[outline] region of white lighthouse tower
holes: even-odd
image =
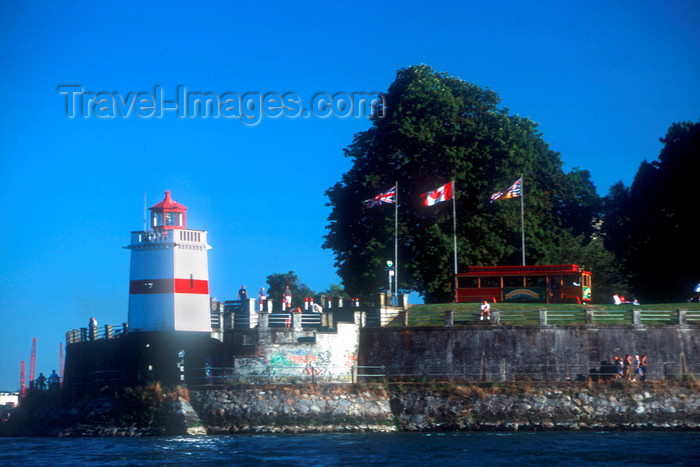
[[[150,208],[150,231],[132,232],[130,245],[126,247],[131,250],[130,288],[128,322],[130,331],[180,331],[211,332],[207,250],[211,248],[207,243],[205,231],[186,229],[186,207],[172,200],[170,192],[166,191],[164,200]]]

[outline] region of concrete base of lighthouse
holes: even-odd
[[[209,368],[221,366],[221,342],[212,338],[209,333],[172,331],[160,332],[132,332],[118,338],[74,343],[67,346],[66,351],[64,387],[76,391],[98,390],[104,387],[117,387],[135,385],[142,385],[157,381],[167,385],[186,384],[205,384]]]

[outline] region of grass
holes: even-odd
[[[505,324],[538,325],[539,319],[538,310],[545,308],[548,312],[548,323],[558,325],[585,324],[585,309],[594,311],[594,323],[600,325],[632,324],[632,309],[640,309],[642,313],[642,324],[651,325],[676,324],[676,310],[683,309],[696,314],[700,313],[700,303],[683,303],[630,305],[598,304],[587,305],[569,304],[522,303],[501,303],[491,304],[492,311],[498,311],[501,316],[501,322]],[[443,303],[441,304],[424,304],[411,306],[408,311],[409,326],[440,326],[445,324],[445,310],[453,311],[454,324],[485,324],[479,320],[480,303]],[[398,320],[394,321],[393,325],[398,325]]]
[[[582,311],[587,308],[600,311],[618,311],[631,310],[632,308],[644,310],[672,310],[683,309],[691,311],[700,311],[700,303],[689,303],[685,302],[664,304],[647,304],[637,305],[625,304],[621,305],[607,304],[593,304],[589,305],[569,304],[523,303],[503,303],[492,304],[492,309],[502,311],[536,311],[540,309],[546,309],[552,311],[565,311],[578,310]],[[439,304],[427,304],[411,305],[410,311],[437,311],[444,312],[444,310],[463,311],[468,311],[479,313],[481,303],[443,303]]]

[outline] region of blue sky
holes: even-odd
[[[32,337],[38,340],[37,373],[58,369],[58,349],[67,330],[84,326],[92,315],[102,324],[127,320],[129,260],[129,231],[142,229],[144,192],[149,206],[161,200],[166,189],[188,209],[188,227],[209,231],[210,293],[220,299],[233,299],[242,283],[253,289],[264,285],[267,274],[292,270],[313,289],[321,290],[338,281],[331,252],[320,249],[329,212],[324,193],[351,165],[342,152],[356,133],[370,127],[366,118],[265,117],[255,126],[230,118],[180,118],[173,112],[157,117],[66,117],[66,96],[57,92],[60,85],[78,85],[87,92],[119,94],[152,93],[157,85],[171,101],[181,85],[191,92],[234,93],[295,93],[307,104],[316,93],[385,92],[399,68],[422,63],[497,92],[510,112],[534,119],[553,150],[561,152],[566,170],[576,167],[589,170],[601,196],[619,179],[629,185],[641,161],[656,159],[661,146],[658,140],[672,122],[700,118],[700,3],[693,1],[580,2],[433,2],[296,2],[283,4],[264,2],[3,2],[0,6],[0,209],[0,259],[5,279],[0,299],[1,332],[4,352],[0,365],[0,391],[19,388],[19,361],[29,362]]]

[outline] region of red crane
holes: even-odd
[[[25,374],[25,361],[23,360],[21,361],[20,362],[20,393],[22,397],[26,395]]]
[[[36,348],[37,340],[35,336],[32,341],[32,347],[30,359],[30,363],[29,378],[30,382],[34,381],[36,377]]]

